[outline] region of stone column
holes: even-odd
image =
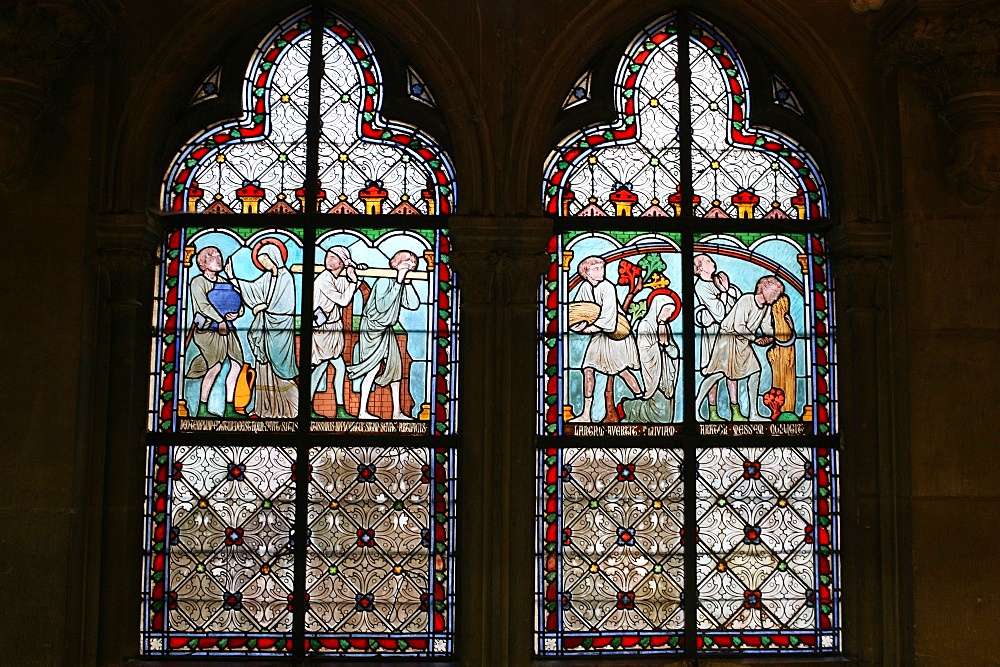
[[[532,626],[534,567],[535,450],[533,445],[536,420],[537,314],[539,281],[549,262],[545,249],[553,227],[550,219],[466,218],[451,221],[452,257],[461,288],[461,337],[459,489],[458,500],[463,551],[459,561],[458,620],[464,626],[459,658],[463,664],[480,666],[529,663]]]
[[[893,390],[897,395],[898,466],[908,468],[906,505],[897,506],[911,527],[908,542],[901,541],[899,572],[909,574],[902,595],[910,604],[897,632],[902,660],[983,665],[996,660],[989,643],[970,642],[965,638],[990,635],[997,612],[996,587],[984,574],[1000,565],[993,535],[981,527],[995,524],[1000,516],[995,439],[998,322],[995,312],[996,211],[1000,201],[1000,4],[986,0],[912,0],[909,11],[886,36],[887,54],[895,79],[886,90],[887,98],[898,100],[900,164],[895,217],[900,223],[893,245],[895,271],[906,279],[893,284],[893,336],[898,345]],[[882,553],[884,563],[895,555]]]
[[[95,349],[91,447],[77,463],[77,476],[83,476],[82,544],[76,547],[81,553],[81,575],[87,592],[83,604],[83,659],[100,665],[118,664],[122,657],[137,653],[136,630],[138,623],[142,538],[143,478],[134,473],[144,469],[143,440],[150,338],[149,333],[152,266],[159,235],[146,214],[100,216],[97,222],[94,258],[98,274],[96,318],[99,326]]]
[[[906,527],[899,525],[909,515],[902,512],[909,484],[899,482],[908,468],[901,467],[889,417],[893,403],[887,319],[883,317],[888,291],[890,232],[888,224],[863,221],[845,223],[830,236],[836,294],[839,392],[840,424],[843,445],[840,460],[841,478],[850,481],[842,486],[841,524],[844,600],[844,626],[853,630],[846,635],[845,653],[857,656],[863,664],[898,664],[901,627],[898,597],[907,595],[898,582],[909,577],[903,566],[908,561]]]

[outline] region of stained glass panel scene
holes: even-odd
[[[320,448],[313,451],[309,512],[310,540],[307,552],[306,586],[309,602],[305,629],[313,652],[364,653],[439,654],[451,651],[453,619],[452,565],[454,506],[454,462],[448,451],[413,448],[349,448]]]
[[[679,235],[643,232],[597,231],[564,234],[550,241],[551,265],[542,285],[542,297],[539,387],[542,403],[539,428],[543,434],[589,435],[672,435],[682,417],[683,401],[681,345],[683,333]]]
[[[769,652],[832,650],[839,648],[837,545],[836,464],[831,450],[790,448],[701,449],[698,453],[697,505],[698,529],[699,648],[718,651]]]
[[[812,234],[732,234],[696,234],[693,259],[696,333],[695,365],[698,370],[695,402],[702,435],[779,435],[830,434],[836,431],[835,360],[832,342],[835,330],[825,245]]]
[[[554,449],[545,450],[541,456],[544,492],[539,510],[541,552],[538,559],[541,591],[536,618],[536,634],[539,653],[569,654],[591,650],[614,650],[618,652],[676,652],[682,650],[684,622],[683,599],[684,576],[682,535],[683,515],[682,453],[674,449]]]
[[[449,262],[450,242],[439,221],[418,229],[402,224],[361,227],[352,215],[445,215],[454,212],[455,190],[452,162],[435,141],[412,125],[382,118],[382,75],[369,42],[339,16],[320,10],[302,12],[281,23],[255,49],[244,80],[243,116],[207,127],[182,147],[166,173],[161,202],[164,211],[181,214],[239,214],[210,224],[178,215],[167,226],[156,270],[150,375],[148,487],[142,645],[143,655],[303,656],[308,653],[442,657],[453,655],[454,442],[403,448],[353,446],[339,436],[378,435],[449,436],[457,432],[458,290]],[[303,214],[300,224],[279,227],[274,218],[245,218],[245,214]],[[310,62],[314,52],[321,54],[322,68]]]
[[[456,423],[455,396],[457,353],[457,291],[449,263],[448,237],[441,231],[324,230],[318,237],[315,260],[311,387],[313,411],[312,431],[339,433],[398,433],[422,435],[454,433]]]
[[[200,654],[236,650],[248,654],[270,654],[291,651],[293,556],[290,545],[294,522],[294,449],[271,447],[252,447],[159,446],[149,449],[148,495],[153,501],[149,509],[145,543],[145,566],[143,651],[149,654],[189,653]]]
[[[722,32],[684,11],[650,24],[625,50],[612,91],[617,121],[581,129],[559,143],[544,166],[544,208],[563,228],[549,243],[551,263],[540,288],[538,568],[536,650],[539,655],[571,655],[579,651],[652,654],[673,649],[693,658],[700,653],[836,653],[840,646],[836,454],[831,436],[837,434],[836,331],[829,261],[820,225],[828,214],[826,188],[813,158],[785,133],[750,123],[750,81],[742,61]],[[671,526],[671,542],[645,552],[643,516],[649,506],[664,511],[659,527]],[[647,217],[622,231],[609,220],[594,226],[578,217]],[[796,436],[796,447],[760,447],[761,436]],[[564,445],[564,436],[600,436],[588,450]],[[674,590],[647,581],[650,566],[668,576]],[[641,490],[647,478],[672,491],[662,496]],[[693,600],[684,619],[684,593]],[[685,496],[695,503],[684,515]]]
[[[255,432],[293,430],[298,412],[298,356],[301,273],[292,271],[303,263],[300,230],[205,229],[183,228],[169,234],[162,249],[157,275],[159,297],[154,311],[151,404],[149,426],[152,431],[225,431]]]

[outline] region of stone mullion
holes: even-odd
[[[145,453],[142,446],[143,424],[146,417],[145,401],[149,383],[145,380],[149,346],[149,300],[155,243],[159,240],[144,214],[98,220],[95,257],[100,279],[97,291],[97,316],[100,323],[94,377],[107,379],[106,385],[95,387],[95,405],[106,406],[94,426],[90,456],[77,463],[85,476],[97,507],[85,508],[88,546],[88,570],[99,576],[98,599],[87,606],[97,612],[96,643],[91,656],[98,664],[116,664],[125,656],[135,655],[138,649],[137,632],[138,599],[142,526],[141,520],[144,477],[135,473],[144,469]]]
[[[858,658],[862,664],[895,664],[900,658],[893,642],[899,631],[899,547],[896,527],[898,512],[895,503],[897,465],[891,433],[879,415],[890,415],[889,366],[882,353],[888,339],[887,322],[883,316],[888,270],[888,230],[876,223],[848,224],[834,235],[832,246],[838,322],[837,337],[838,359],[851,361],[838,366],[840,427],[843,445],[839,456],[841,477],[847,481],[841,492],[842,604],[845,652]]]
[[[551,220],[464,219],[453,221],[450,228],[454,247],[452,258],[462,290],[459,485],[459,556],[458,619],[460,635],[459,656],[463,664],[478,665],[526,664],[530,660],[533,631],[535,466],[534,436],[536,417],[537,300],[539,280],[549,261],[545,248],[551,232]]]

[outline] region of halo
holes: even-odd
[[[674,301],[675,307],[674,311],[668,320],[668,322],[672,322],[679,315],[681,308],[681,300],[678,294],[674,291],[668,288],[660,288],[652,291],[646,300],[647,308],[649,308],[654,297],[658,295],[663,294],[669,297]]]
[[[259,252],[264,245],[268,244],[276,246],[281,254],[283,263],[287,262],[288,252],[284,243],[278,239],[272,238],[264,238],[257,242],[252,249],[252,260],[254,265],[261,271],[266,271],[266,270],[259,261]]]

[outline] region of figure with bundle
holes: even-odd
[[[642,390],[633,371],[640,368],[638,353],[635,340],[626,329],[624,337],[618,335],[619,321],[626,319],[618,301],[615,286],[605,278],[605,260],[597,256],[591,256],[581,260],[577,268],[583,282],[573,301],[596,305],[594,316],[571,323],[569,328],[577,333],[590,335],[583,361],[584,389],[584,403],[582,411],[573,421],[585,423],[592,421],[593,399],[597,370],[607,376],[605,388],[605,422],[618,422],[614,398],[614,378],[620,374],[635,396],[641,394]]]

